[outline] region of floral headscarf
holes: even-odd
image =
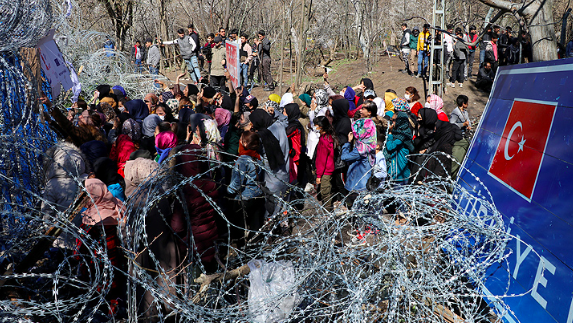
[[[403,98],[395,98],[391,100],[391,101],[394,107],[394,111],[396,112],[397,111],[406,112],[410,110],[410,108],[408,102]]]
[[[317,89],[315,92],[315,99],[319,109],[327,105],[329,97],[327,92],[323,89]]]
[[[166,101],[167,106],[171,109],[172,113],[177,113],[179,105],[179,101],[178,100],[173,98]]]
[[[269,100],[265,102],[259,107],[261,108],[265,110],[266,110],[270,107],[271,107],[275,110],[273,111],[278,111],[279,109],[279,104],[273,101]]]
[[[364,118],[356,121],[352,123],[352,130],[355,140],[355,146],[361,156],[368,157],[370,164],[374,166],[375,160],[375,153],[377,141],[376,128],[374,122],[369,118]]]
[[[132,141],[137,141],[141,139],[142,131],[141,133],[141,128],[140,124],[136,121],[132,119],[128,119],[123,123],[122,128],[122,133],[128,136],[129,136]]]
[[[438,96],[434,94],[431,94],[430,97],[429,107],[434,110],[435,110],[438,115],[443,112],[442,107],[443,109],[443,99]]]
[[[218,153],[218,148],[217,144],[221,141],[221,136],[217,126],[217,122],[212,119],[205,119],[203,121],[205,129],[206,136],[207,142],[205,146],[207,152],[207,156],[210,160],[214,160],[219,161],[220,157]]]

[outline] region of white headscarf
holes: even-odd
[[[286,105],[294,102],[292,93],[285,93],[282,97],[279,106],[279,108],[283,109]]]

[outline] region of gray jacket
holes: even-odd
[[[192,37],[186,35],[182,38],[179,38],[172,41],[163,42],[164,45],[168,45],[177,44],[179,45],[180,52],[183,59],[189,59],[193,56],[195,55],[195,51],[198,44],[195,43]]]
[[[147,53],[147,59],[146,63],[151,66],[156,67],[159,65],[160,57],[160,53],[159,49],[157,45],[151,45]]]
[[[455,124],[461,129],[466,121],[469,121],[469,115],[467,111],[463,111],[463,112],[458,108],[460,107],[456,107],[453,111],[450,116],[450,123]]]

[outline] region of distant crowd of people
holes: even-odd
[[[172,45],[177,45],[182,61],[181,70],[196,84],[203,81],[216,88],[225,86],[226,56],[226,43],[230,42],[238,44],[240,62],[239,71],[240,83],[245,87],[252,87],[262,85],[266,91],[273,91],[275,86],[271,73],[271,43],[264,30],[259,30],[251,45],[248,33],[240,33],[236,28],[230,31],[228,37],[225,28],[221,27],[216,34],[210,32],[206,38],[206,43],[202,45],[198,34],[193,24],[188,24],[187,32],[182,28],[177,30],[178,38],[170,41],[163,41],[156,36],[155,40],[151,38],[146,39],[144,45],[139,41],[135,41],[130,53],[131,61],[135,68],[135,72],[140,73],[146,67],[151,75],[155,75],[159,73],[160,62],[162,55],[161,47]],[[116,47],[112,40],[108,38],[104,45],[109,55],[114,55],[113,51]]]
[[[473,69],[476,52],[479,48],[479,68],[476,79],[476,87],[487,92],[491,90],[496,71],[499,66],[518,64],[532,61],[532,50],[530,38],[526,32],[522,32],[521,37],[514,37],[512,28],[508,26],[504,29],[496,25],[489,25],[481,37],[473,25],[469,27],[469,32],[465,32],[460,26],[456,28],[452,25],[447,25],[444,33],[440,26],[435,26],[436,34],[435,45],[443,45],[444,55],[445,75],[447,86],[456,87],[456,83],[463,88],[463,83],[473,77]],[[424,24],[421,32],[417,26],[410,30],[405,22],[402,26],[403,33],[400,44],[401,53],[405,66],[403,72],[418,77],[427,77],[428,64],[431,56],[432,40],[429,24]],[[432,64],[440,64],[441,54],[442,49],[437,49]],[[411,65],[416,66],[415,61],[418,68],[416,72],[411,69]]]

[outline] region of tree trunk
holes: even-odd
[[[225,14],[223,24],[224,27],[227,31],[227,35],[228,34],[229,22],[230,18],[231,0],[226,0],[225,9]]]
[[[556,41],[557,38],[554,29],[554,19],[552,10],[553,6],[553,0],[546,0],[544,5],[531,10],[526,10],[529,12],[533,12],[533,14],[525,13],[525,17],[529,25],[529,30],[532,41],[533,61],[545,61],[558,59]]]
[[[529,31],[531,36],[533,56],[533,61],[545,61],[557,59],[557,51],[556,36],[554,30],[554,19],[552,11],[554,0],[536,0],[522,4],[518,4],[503,0],[478,0],[491,7],[514,12],[517,8],[517,13],[523,17],[527,26],[530,26]]]

